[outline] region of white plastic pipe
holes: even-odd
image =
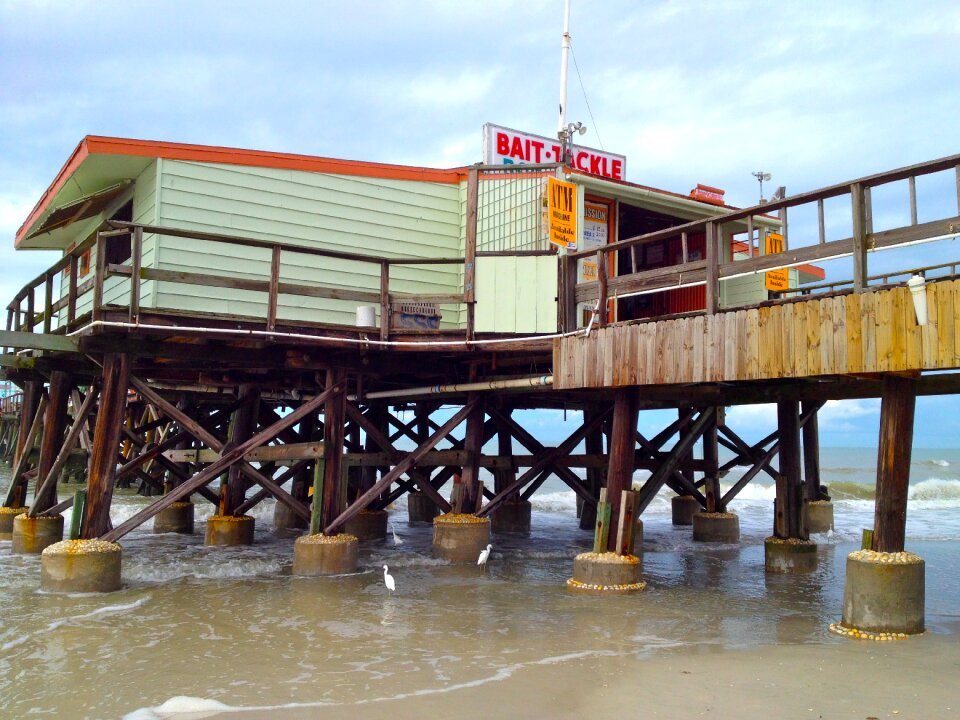
[[[567,78],[568,72],[568,60],[570,44],[569,26],[570,10],[570,0],[565,0],[564,19],[564,25],[562,43],[560,78],[560,97],[559,114],[558,133],[562,133],[566,132]]]
[[[364,395],[364,399],[372,399],[458,393],[474,391],[551,386],[553,382],[553,375],[535,376],[445,385],[422,386],[395,390],[371,392]]]
[[[928,321],[928,311],[926,294],[925,289],[925,278],[918,274],[913,276],[907,281],[907,285],[910,290],[914,306],[917,322],[919,326],[926,326]]]

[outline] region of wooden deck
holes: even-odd
[[[667,384],[721,382],[952,369],[960,367],[960,279],[927,283],[928,323],[919,327],[909,289],[901,287],[813,299],[799,299],[789,303],[650,322],[611,325],[580,336],[560,338],[554,344],[554,387],[561,390]]]

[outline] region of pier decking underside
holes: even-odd
[[[787,378],[559,389],[545,381],[554,374],[555,340],[547,338],[502,345],[464,344],[452,339],[450,346],[414,345],[416,337],[394,339],[409,344],[386,350],[358,343],[363,333],[342,327],[339,340],[329,328],[277,327],[272,336],[251,334],[242,321],[224,322],[212,333],[212,320],[162,312],[141,316],[139,326],[129,326],[107,309],[96,324],[73,336],[71,351],[34,351],[6,361],[6,375],[25,389],[21,419],[7,422],[5,436],[16,466],[6,505],[29,505],[35,515],[64,510],[72,500],[57,504],[57,484],[65,462],[60,456],[78,446],[89,453],[81,537],[118,539],[172,504],[198,494],[217,506],[217,515],[242,515],[270,496],[289,509],[297,525],[334,533],[359,512],[384,508],[405,492],[424,492],[443,512],[491,514],[504,503],[528,499],[552,474],[567,484],[582,500],[581,526],[591,528],[601,487],[630,490],[635,469],[652,472],[639,492],[639,513],[663,486],[695,498],[704,511],[721,512],[745,485],[762,473],[814,500],[822,496],[816,464],[816,412],[825,400],[882,396],[886,373],[866,373]],[[757,402],[778,402],[781,426],[751,445],[726,424],[722,407]],[[528,409],[582,411],[582,423],[560,443],[537,439],[513,412]],[[159,500],[115,529],[108,518],[113,487],[132,484]],[[909,379],[915,394],[956,393],[960,388],[957,375],[945,373],[922,376],[914,372]],[[636,431],[639,410],[674,409],[677,417],[651,438]],[[773,462],[787,442],[791,457],[799,457],[800,432],[811,456],[804,471]],[[746,470],[734,486],[722,493],[719,480],[736,465]],[[577,343],[604,342],[597,332],[577,339]],[[720,464],[717,449],[730,449],[733,459]],[[34,502],[28,503],[27,482],[35,481]],[[494,481],[481,482],[481,470],[489,471]],[[310,488],[320,491],[318,504],[311,501]],[[39,453],[23,452],[39,441]]]

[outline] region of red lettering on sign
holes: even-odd
[[[519,137],[515,137],[512,142],[509,155],[513,157],[517,157],[521,159],[525,159],[523,149],[523,145],[521,140]]]
[[[619,160],[612,160],[611,165],[611,177],[618,180],[622,180],[622,162]]]
[[[537,141],[531,141],[532,146],[535,151],[535,156],[533,160],[536,163],[540,163],[544,161],[541,158],[541,153],[544,147],[544,143]]]
[[[509,151],[509,137],[504,133],[496,133],[497,154],[502,155],[507,155]]]
[[[597,175],[601,174],[600,163],[600,159],[598,156],[590,154],[590,173]]]
[[[584,172],[588,172],[588,160],[589,156],[585,151],[581,151],[576,154],[575,163],[576,168]]]

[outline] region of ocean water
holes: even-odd
[[[872,525],[876,450],[823,448],[820,465],[835,502],[835,531],[818,537],[819,569],[806,577],[767,576],[763,569],[763,541],[772,527],[773,486],[758,478],[729,507],[740,516],[742,539],[738,545],[694,545],[688,528],[674,528],[670,521],[670,493],[659,494],[644,515],[643,573],[649,588],[635,595],[599,597],[565,590],[574,555],[591,547],[592,535],[577,528],[573,493],[551,479],[535,496],[531,536],[495,536],[489,571],[448,564],[430,557],[431,527],[407,524],[403,499],[390,509],[397,538],[361,546],[361,572],[337,578],[300,578],[290,575],[293,537],[272,532],[272,502],[257,507],[256,545],[242,548],[205,548],[201,532],[192,537],[151,534],[149,525],[124,537],[123,590],[106,595],[54,595],[39,592],[39,557],[11,555],[8,541],[0,544],[0,717],[187,718],[233,715],[311,717],[349,707],[352,717],[381,717],[386,703],[404,700],[412,709],[486,685],[492,693],[531,668],[589,667],[636,658],[666,663],[682,652],[712,653],[769,647],[816,646],[826,649],[853,642],[828,634],[827,625],[840,617],[846,554],[859,546],[861,529]],[[927,636],[906,641],[917,644],[960,635],[960,450],[913,451],[906,547],[926,559]],[[115,524],[136,512],[151,500],[120,492],[113,511]],[[381,566],[387,563],[398,587],[391,595],[383,585]],[[198,529],[211,507],[201,500],[197,506]],[[519,706],[514,716],[541,716]],[[723,484],[737,481],[733,471]]]

